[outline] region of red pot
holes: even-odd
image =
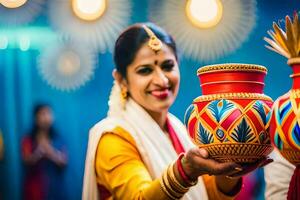
[[[299,109],[300,101],[300,58],[293,58],[288,61],[288,64],[292,66],[293,74],[290,76],[293,80],[293,84],[291,90],[287,93],[278,98],[274,104],[272,114],[270,118],[270,128],[271,140],[274,145],[286,159],[295,165],[300,165],[300,113]]]
[[[272,99],[263,94],[264,84],[264,78],[267,72],[266,68],[262,66],[250,64],[225,64],[211,65],[200,68],[197,73],[199,77],[203,95],[196,98],[187,110],[185,117],[185,122],[190,136],[195,144],[208,150],[210,156],[217,160],[222,162],[231,161],[243,163],[249,163],[257,161],[268,155],[272,150],[269,133],[267,131],[267,115],[272,105]]]

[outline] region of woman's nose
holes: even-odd
[[[158,85],[161,86],[167,87],[168,85],[169,80],[165,74],[162,70],[156,70],[154,74],[153,82]]]

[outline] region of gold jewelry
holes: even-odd
[[[181,193],[186,193],[189,189],[189,187],[187,187],[181,184],[177,179],[174,173],[174,168],[173,170],[174,164],[173,164],[169,166],[167,171],[168,177],[169,179],[170,177],[170,182],[172,187],[173,186],[175,190]]]
[[[176,191],[172,186],[169,181],[167,170],[163,175],[163,181],[166,187],[166,188],[171,195],[177,199],[180,199],[183,195],[184,193]]]
[[[218,94],[204,95],[200,96],[194,100],[195,104],[197,102],[211,101],[221,99],[257,99],[261,100],[272,101],[272,99],[268,96],[263,94],[257,93],[220,93],[222,94]]]
[[[126,88],[122,88],[121,91],[121,101],[123,109],[125,109],[125,105],[127,100],[128,94],[128,93]]]
[[[169,198],[173,200],[177,200],[178,198],[175,197],[171,194],[170,193],[167,188],[167,186],[166,186],[164,181],[163,178],[164,174],[163,176],[159,178],[160,185],[163,191]]]
[[[174,164],[172,164],[168,166],[168,167],[163,173],[161,177],[159,178],[159,182],[164,193],[171,199],[173,199],[173,200],[182,198],[182,197],[189,189],[189,187],[185,187],[180,184],[176,178],[174,174],[173,168]],[[178,186],[175,186],[176,185]]]
[[[142,25],[142,26],[148,35],[149,37],[148,46],[154,51],[158,51],[162,49],[162,44],[161,40],[157,38],[157,37],[150,28],[149,29],[146,25]]]

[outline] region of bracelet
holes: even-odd
[[[166,189],[170,195],[176,199],[180,199],[184,194],[184,193],[176,191],[172,186],[169,181],[168,178],[168,173],[165,172],[163,175],[162,180],[166,187]]]
[[[187,187],[181,184],[177,179],[174,173],[174,169],[172,168],[176,165],[175,164],[174,162],[173,164],[169,165],[167,172],[168,178],[171,180],[169,180],[171,187],[172,185],[174,189],[179,192],[184,194],[185,193],[189,190],[189,187]]]
[[[178,199],[182,198],[185,193],[189,190],[189,187],[183,186],[178,180],[175,176],[174,171],[174,167],[176,167],[175,163],[173,163],[168,166],[168,167],[163,173],[159,180],[161,187],[165,194],[171,199]]]
[[[161,187],[163,191],[170,199],[174,200],[178,199],[177,198],[170,194],[166,187],[166,186],[163,180],[163,175],[160,179],[159,177],[159,182]]]
[[[189,186],[193,186],[197,184],[198,180],[192,181],[194,180],[190,180],[192,179],[188,177],[184,171],[182,163],[182,159],[183,159],[185,154],[183,153],[181,153],[178,158],[176,162],[179,174],[187,185]]]

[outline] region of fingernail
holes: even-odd
[[[243,169],[239,167],[235,167],[235,170],[238,171],[242,171]]]
[[[202,148],[200,148],[200,153],[203,158],[208,158],[209,156],[209,155],[207,151],[208,150],[206,150]]]

